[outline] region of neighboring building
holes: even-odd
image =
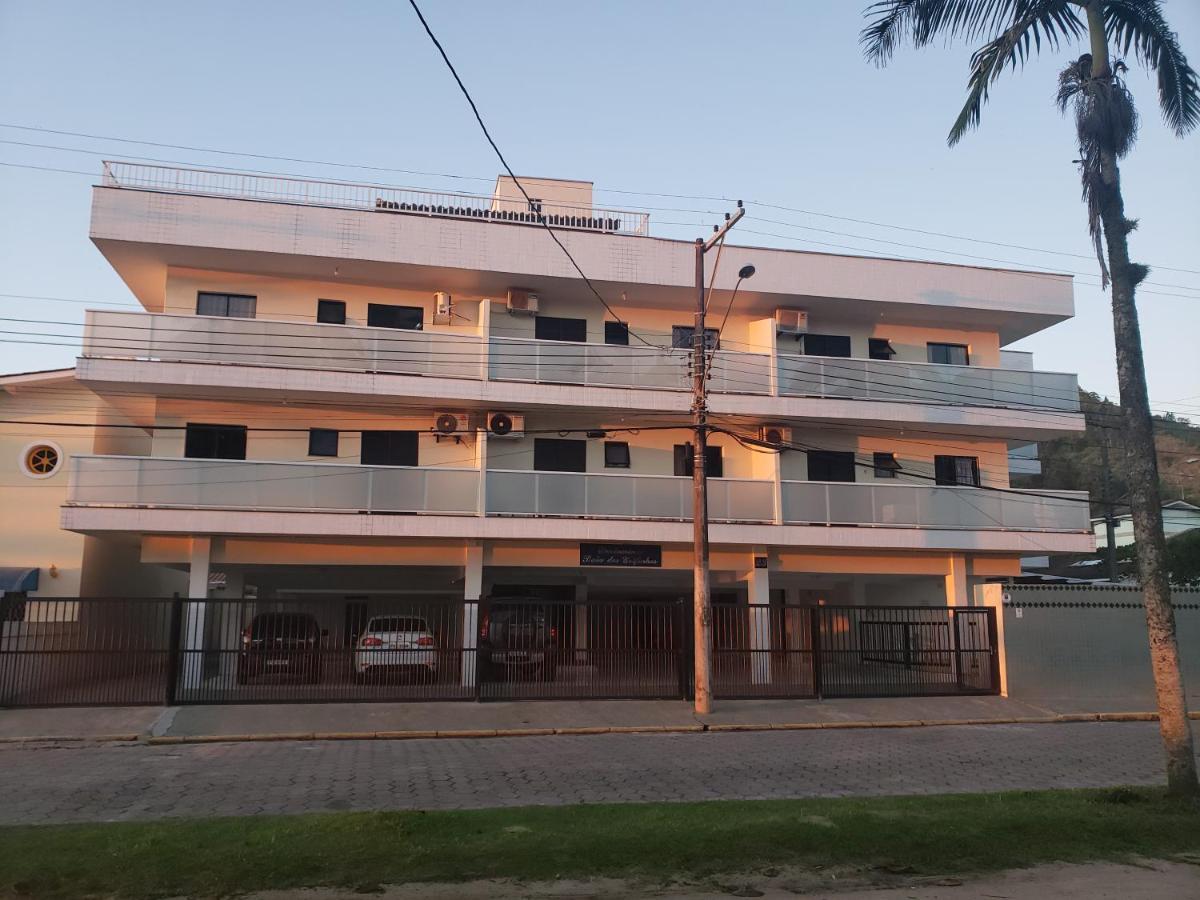
[[[93,196],[91,237],[145,311],[89,310],[76,370],[6,378],[1,417],[33,422],[83,416],[96,429],[0,425],[10,501],[3,504],[1,565],[41,571],[32,596],[113,593],[247,598],[261,604],[306,597],[347,628],[408,594],[472,601],[493,592],[594,601],[687,597],[692,590],[688,430],[689,375],[694,269],[692,242],[651,237],[646,215],[593,208],[590,183],[530,178],[533,212],[502,177],[492,198],[109,162]],[[1009,450],[1084,429],[1075,376],[1009,366],[1004,346],[1073,316],[1070,276],[727,245],[716,277],[710,324],[720,325],[741,265],[758,270],[740,289],[712,357],[711,415],[724,428],[797,447],[773,454],[719,432],[710,439],[713,585],[718,602],[738,604],[966,605],[975,583],[1018,573],[1021,555],[1091,551],[1093,544],[1084,493],[1009,490]],[[544,215],[629,330],[608,315],[536,220]],[[26,456],[33,443],[57,449],[57,467],[34,478]],[[589,618],[565,622],[577,650],[588,647]],[[73,399],[25,392],[26,382]],[[226,640],[206,625],[205,647]]]
[[[1200,527],[1200,507],[1183,500],[1174,500],[1162,504],[1163,529],[1166,538]],[[1120,547],[1135,543],[1131,513],[1126,513],[1115,517],[1115,546]],[[1107,548],[1108,543],[1105,518],[1099,517],[1091,520],[1098,548]]]

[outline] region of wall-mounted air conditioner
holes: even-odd
[[[781,334],[798,335],[806,333],[808,329],[808,313],[804,310],[777,308],[775,315],[777,332]]]
[[[507,308],[510,313],[536,315],[539,309],[539,296],[529,289],[510,288],[507,297]]]
[[[430,429],[436,436],[456,436],[461,437],[469,435],[472,430],[472,424],[470,414],[466,412],[440,412],[436,416]]]
[[[447,292],[435,292],[434,296],[435,302],[435,308],[433,318],[433,324],[438,325],[452,325],[454,313],[452,295]]]
[[[490,437],[506,439],[519,439],[524,437],[525,419],[523,415],[500,412],[488,412],[486,421],[487,431]]]
[[[762,442],[777,446],[781,446],[791,444],[792,440],[792,430],[790,427],[777,425],[764,425],[760,427],[759,438]]]

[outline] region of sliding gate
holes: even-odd
[[[689,601],[534,602],[522,599],[473,602],[434,597],[367,602],[321,599],[275,601],[99,598],[30,600],[7,610],[0,632],[0,706],[628,698],[686,698],[692,693],[692,609]],[[994,610],[968,607],[856,607],[717,604],[712,613],[714,695],[726,698],[868,697],[998,693],[998,669]]]

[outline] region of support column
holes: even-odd
[[[771,668],[770,589],[769,568],[756,566],[756,560],[769,560],[767,548],[756,548],[750,561],[751,567],[746,578],[749,613],[751,680],[753,684],[769,684],[771,680]]]
[[[203,676],[203,656],[207,609],[208,585],[213,540],[209,537],[192,537],[189,564],[188,599],[184,621],[184,633],[182,643],[184,654],[184,664],[182,668],[182,689],[195,689],[201,687]]]
[[[589,629],[587,601],[588,597],[588,585],[585,580],[575,584],[574,629],[574,661],[582,664],[588,661],[588,647]]]
[[[968,606],[972,603],[969,589],[968,560],[965,554],[951,554],[948,559],[948,566],[945,578],[945,594],[946,604],[950,606]]]
[[[483,556],[484,547],[481,542],[467,543],[464,552],[464,590],[461,683],[464,687],[476,687],[478,664],[477,657],[479,630],[479,604],[482,590]]]

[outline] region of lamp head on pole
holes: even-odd
[[[755,274],[756,270],[753,265],[747,264],[740,269],[738,273],[739,279],[747,279],[751,277]]]

